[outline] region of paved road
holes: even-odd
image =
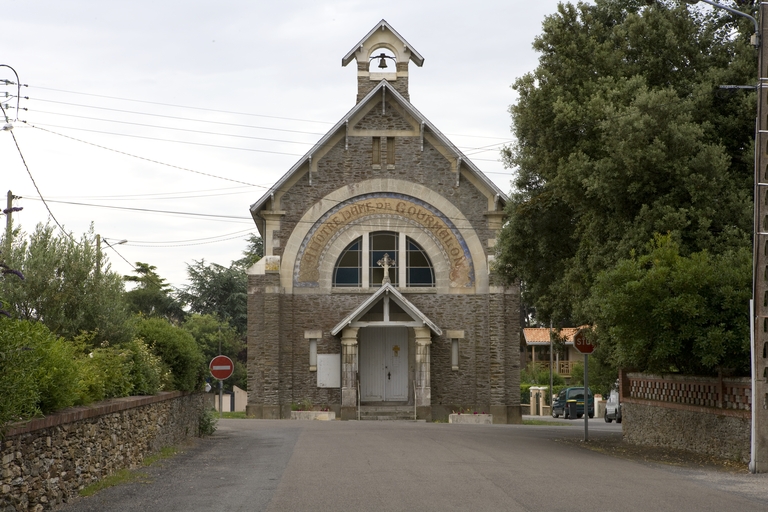
[[[768,476],[700,471],[640,463],[608,456],[557,439],[583,437],[583,421],[574,421],[564,425],[456,425],[415,422],[304,422],[285,420],[221,420],[216,435],[199,441],[185,452],[148,470],[148,482],[120,485],[60,508],[67,512],[108,511],[176,512],[219,511],[440,511],[461,510],[482,511],[611,510],[622,511],[768,511]],[[621,435],[615,425],[590,421],[590,439]]]

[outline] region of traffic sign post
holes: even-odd
[[[223,380],[228,378],[234,373],[234,364],[229,357],[222,355],[218,355],[211,360],[209,367],[212,376],[219,380],[219,403],[220,419],[223,414]]]
[[[580,353],[584,354],[584,441],[588,442],[588,412],[589,408],[588,365],[588,355],[594,351],[594,346],[585,334],[585,328],[577,332],[574,336],[574,346]]]

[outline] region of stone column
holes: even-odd
[[[417,418],[431,421],[430,359],[431,332],[428,327],[414,327],[416,351],[415,358],[415,402]]]
[[[357,415],[357,384],[358,362],[358,341],[357,337],[359,328],[355,328],[347,327],[342,330],[342,393],[341,416],[342,420],[356,419]]]

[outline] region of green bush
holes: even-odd
[[[132,394],[137,395],[151,395],[155,394],[162,389],[164,378],[164,374],[168,372],[167,367],[163,365],[161,358],[152,353],[144,341],[140,339],[136,339],[127,344],[125,348],[129,351],[129,357],[131,358],[132,364],[130,371],[130,377],[133,387]]]
[[[199,419],[199,436],[207,436],[212,435],[216,431],[217,427],[218,419],[216,413],[214,409],[205,409],[201,415]]]
[[[156,318],[141,319],[138,325],[138,334],[148,345],[155,355],[159,356],[172,372],[172,380],[170,388],[185,391],[192,391],[200,389],[203,385],[205,373],[205,365],[203,355],[191,334],[183,329],[174,326],[164,319]]]
[[[85,357],[81,359],[80,371],[82,376],[82,384],[81,403],[87,403],[131,395],[133,390],[133,384],[131,378],[131,372],[133,364],[130,351],[125,349],[108,347],[95,349]]]

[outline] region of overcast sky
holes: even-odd
[[[355,104],[356,65],[341,66],[341,58],[383,18],[426,59],[422,68],[410,64],[410,101],[504,191],[509,192],[512,172],[499,163],[499,148],[512,140],[508,108],[516,99],[511,82],[536,67],[538,55],[530,48],[545,16],[556,12],[558,0],[432,1],[180,1],[28,0],[5,4],[0,35],[0,63],[14,67],[24,87],[14,132],[29,173],[9,132],[0,131],[0,200],[4,209],[7,189],[22,197],[13,204],[25,208],[13,218],[28,233],[50,217],[34,186],[32,177],[56,219],[78,238],[90,225],[109,242],[129,241],[105,252],[115,271],[128,275],[138,260],[157,266],[159,274],[176,287],[185,285],[187,264],[200,259],[227,266],[244,251],[248,234],[257,232],[248,208]],[[0,66],[0,78],[16,80],[8,68]],[[0,93],[15,93],[15,87],[0,85]]]

